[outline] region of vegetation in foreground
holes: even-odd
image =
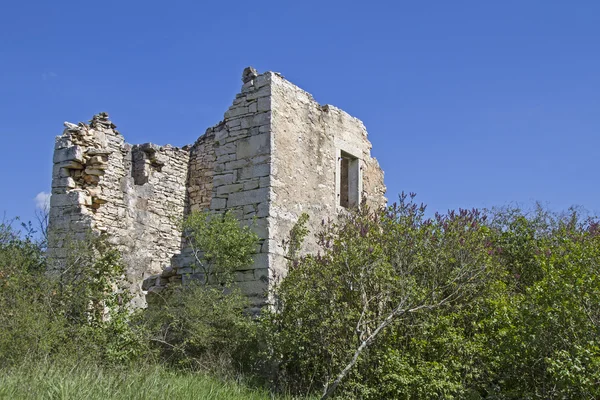
[[[7,222],[0,229],[0,395],[11,396],[71,398],[70,392],[98,391],[105,398],[116,398],[130,392],[132,398],[162,397],[171,389],[174,397],[229,398],[263,398],[280,393],[349,399],[459,399],[591,399],[600,397],[600,223],[573,210],[557,215],[540,208],[527,213],[514,208],[489,211],[463,210],[426,217],[425,206],[415,203],[412,196],[401,195],[399,202],[382,210],[359,209],[335,222],[323,222],[321,232],[307,232],[305,215],[291,233],[289,243],[289,274],[274,291],[278,311],[266,311],[257,319],[245,314],[246,302],[234,285],[235,270],[249,263],[256,238],[249,229],[240,227],[231,215],[213,216],[195,213],[184,225],[190,246],[195,250],[198,271],[204,274],[199,283],[162,293],[156,308],[132,314],[127,308],[127,294],[115,290],[123,276],[118,254],[94,238],[72,243],[72,255],[53,277],[44,273],[51,263],[29,233],[19,233]],[[308,234],[318,234],[319,253],[302,255],[302,240]],[[233,383],[241,376],[245,385],[259,388],[248,392]]]
[[[72,365],[68,363],[36,363],[32,362],[8,369],[4,369],[0,374],[0,399],[22,400],[35,399],[81,399],[92,400],[121,399],[125,400],[160,399],[192,399],[215,400],[219,399],[244,400],[264,400],[272,398],[266,390],[250,389],[234,380],[222,380],[203,373],[186,372],[169,369],[159,365],[130,367],[100,367],[96,365]]]

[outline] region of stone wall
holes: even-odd
[[[82,123],[78,125],[65,123],[65,129],[62,135],[56,138],[53,162],[52,196],[50,202],[49,225],[49,253],[59,261],[67,257],[66,241],[70,239],[75,240],[84,239],[90,230],[96,228],[95,213],[100,206],[108,201],[99,184],[100,180],[108,166],[108,157],[112,152],[108,145],[107,133],[113,132],[114,127],[101,125],[96,121],[92,121],[95,128]],[[105,229],[100,225],[98,229]]]
[[[145,277],[160,272],[180,250],[182,236],[177,225],[183,216],[186,203],[186,184],[188,172],[189,151],[170,146],[161,147],[149,144],[131,146],[125,142],[123,137],[108,119],[108,115],[104,113],[95,116],[89,125],[81,123],[77,125],[66,123],[67,129],[56,140],[50,215],[49,253],[59,261],[66,256],[64,244],[69,238],[82,239],[88,231],[107,235],[108,241],[121,250],[127,269],[127,278],[131,283],[130,288],[135,297],[134,306],[143,306],[145,302],[140,285]]]
[[[232,212],[242,223],[253,227],[260,239],[257,247],[253,265],[244,270],[237,271],[235,279],[243,292],[248,296],[256,312],[265,303],[269,280],[268,253],[268,224],[271,162],[270,124],[271,120],[270,101],[270,74],[257,75],[254,70],[247,70],[243,78],[242,90],[236,97],[231,107],[225,112],[223,121],[208,130],[202,140],[204,159],[196,165],[211,165],[213,169],[194,166],[194,160],[202,155],[199,146],[198,151],[192,150],[189,188],[191,209],[203,209],[207,202],[199,203],[199,198],[204,198],[205,189],[212,187],[210,210],[215,213]],[[197,279],[201,274],[192,268],[193,261],[191,250],[184,248],[181,254],[173,259],[172,268],[166,269],[161,275],[152,278],[143,285],[151,292],[159,292],[177,276],[181,276],[184,283],[189,279]],[[212,182],[208,182],[207,176],[212,176]]]
[[[303,211],[310,215],[309,228],[313,234],[319,231],[323,219],[334,218],[346,209],[358,205],[362,198],[371,206],[385,204],[383,174],[376,160],[370,156],[371,145],[361,121],[332,106],[321,106],[306,92],[284,79],[280,74],[269,72],[259,75],[253,68],[246,68],[242,77],[243,85],[221,122],[209,129],[193,145],[180,148],[147,144],[131,146],[126,143],[105,114],[96,115],[90,124],[68,125],[56,142],[50,227],[53,232],[50,242],[50,252],[60,258],[65,238],[69,235],[82,236],[87,229],[104,233],[123,253],[138,305],[144,305],[140,283],[145,279],[143,289],[151,293],[161,292],[167,284],[198,278],[190,249],[183,247],[178,223],[189,211],[206,210],[216,213],[231,212],[244,224],[251,225],[260,238],[253,265],[236,273],[236,280],[257,311],[267,301],[266,290],[286,272],[284,240]],[[308,236],[305,251],[316,251],[314,236]]]
[[[210,209],[212,195],[215,158],[214,143],[214,132],[212,128],[207,130],[205,134],[200,137],[192,147],[191,145],[187,185],[187,191],[188,195],[187,204],[187,211],[201,211]]]
[[[285,249],[282,242],[302,213],[307,213],[310,218],[308,224],[311,234],[306,238],[305,251],[316,252],[317,248],[314,234],[320,230],[322,220],[333,218],[345,209],[340,206],[341,177],[340,158],[344,153],[356,157],[356,180],[361,193],[356,193],[358,204],[364,198],[369,206],[379,206],[385,204],[383,174],[377,162],[370,154],[371,145],[367,138],[367,132],[362,122],[339,109],[329,105],[321,106],[308,93],[276,74],[272,74],[272,152],[273,156],[272,171],[272,189],[269,222],[269,247],[272,259],[271,268],[275,274],[285,274],[286,264],[284,259]]]

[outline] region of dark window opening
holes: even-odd
[[[353,208],[359,206],[359,160],[355,157],[342,151],[339,161],[339,172],[340,176],[339,183],[339,191],[338,195],[339,199],[339,205],[345,208]]]
[[[349,175],[349,167],[350,161],[348,158],[341,156],[340,177],[340,206],[347,208],[349,208],[349,181],[348,183]]]

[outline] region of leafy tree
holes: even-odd
[[[200,268],[204,275],[200,281],[204,285],[216,283],[222,285],[231,283],[235,272],[240,269],[251,264],[256,245],[258,241],[258,237],[252,230],[250,226],[242,226],[232,213],[215,214],[206,212],[193,212],[184,220],[183,227],[185,241],[192,251],[195,261],[195,267]]]
[[[485,249],[488,230],[482,223],[482,216],[476,211],[463,211],[431,219],[425,218],[425,207],[412,202],[412,197],[402,195],[399,203],[385,209],[373,211],[364,206],[358,211],[345,216],[338,222],[326,225],[319,235],[320,254],[310,255],[290,264],[290,271],[277,291],[280,308],[272,317],[276,337],[274,341],[282,375],[290,384],[306,388],[324,385],[323,399],[329,397],[346,376],[352,373],[361,357],[389,327],[412,324],[416,315],[453,304],[460,299],[476,296],[480,285],[488,273],[489,256]]]
[[[506,253],[513,262],[506,262],[509,290],[493,304],[494,312],[480,323],[488,345],[495,350],[489,354],[489,381],[481,385],[483,393],[505,399],[564,398],[596,398],[600,396],[600,307],[600,238],[597,221],[593,219],[580,220],[576,211],[560,216],[539,210],[529,217],[513,210],[514,216],[506,218],[506,213],[500,216],[507,221],[497,243],[497,252],[502,262],[507,260]],[[514,265],[520,265],[522,269],[514,274]],[[546,222],[540,227],[540,214]],[[513,286],[509,281],[517,281]]]

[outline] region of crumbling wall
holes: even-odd
[[[272,258],[272,269],[282,275],[286,270],[284,239],[288,238],[289,232],[302,213],[306,212],[310,218],[308,224],[311,234],[306,238],[305,251],[316,252],[317,248],[314,236],[321,228],[321,221],[333,218],[345,209],[341,204],[341,196],[349,187],[348,182],[341,179],[353,179],[357,192],[354,196],[354,207],[364,199],[369,206],[379,206],[385,204],[383,174],[377,162],[370,154],[371,145],[367,138],[367,132],[362,122],[339,109],[329,105],[321,106],[306,92],[278,75],[272,74],[272,114],[272,187],[269,223],[269,247]],[[341,156],[353,156],[354,172],[341,171]]]
[[[214,150],[214,172],[195,172],[197,167],[190,166],[190,199],[191,209],[201,209],[205,204],[205,190],[210,186],[206,179],[210,174],[212,187],[210,210],[216,213],[231,212],[244,224],[252,226],[260,239],[254,257],[254,264],[246,269],[238,271],[235,278],[243,293],[248,296],[255,311],[265,303],[269,280],[268,239],[268,224],[271,160],[270,125],[271,118],[270,101],[270,73],[259,75],[252,69],[245,69],[243,76],[242,92],[237,95],[231,107],[225,112],[223,121],[208,130],[202,142],[204,149],[201,157],[199,145],[197,153],[192,149],[191,166],[196,156],[213,163],[213,159],[210,155]],[[172,268],[167,268],[160,276],[154,277],[144,283],[144,287],[149,289],[149,293],[159,292],[176,277],[181,276],[184,283],[190,279],[198,279],[201,273],[192,267],[194,261],[190,249],[185,249],[173,259]],[[206,161],[201,161],[197,165],[204,165]]]
[[[48,252],[56,260],[56,264],[50,267],[57,267],[67,256],[66,240],[83,240],[91,229],[102,231],[106,228],[96,222],[95,215],[100,206],[108,201],[107,195],[103,191],[100,181],[108,167],[108,157],[114,150],[109,148],[107,134],[117,134],[112,125],[108,124],[103,124],[100,117],[95,117],[90,126],[83,123],[77,125],[65,122],[65,129],[62,135],[56,138],[53,165],[52,193],[50,202],[49,219],[49,245]]]
[[[189,151],[170,146],[161,147],[150,144],[132,146],[126,143],[106,113],[95,115],[89,125],[81,123],[77,125],[66,123],[65,133],[56,140],[49,228],[49,254],[59,263],[65,256],[64,242],[70,238],[82,239],[88,231],[106,235],[109,242],[115,245],[122,253],[135,306],[143,306],[145,302],[140,285],[144,277],[158,273],[180,249],[181,239],[179,223],[183,217],[186,203],[186,184],[188,172]]]
[[[190,149],[190,156],[188,177],[187,184],[188,200],[187,198],[188,211],[198,211],[209,210],[212,197],[214,169],[215,160],[214,141],[215,136],[212,128],[198,139]]]
[[[58,257],[65,251],[62,245],[69,234],[81,237],[88,228],[103,233],[123,252],[134,293],[139,295],[137,305],[144,305],[140,283],[145,279],[143,289],[157,294],[168,284],[199,278],[190,249],[182,246],[182,236],[178,223],[190,211],[209,210],[215,213],[231,212],[245,224],[251,225],[259,237],[253,265],[236,273],[236,280],[257,311],[266,302],[269,285],[286,273],[284,241],[303,211],[310,215],[309,228],[313,234],[319,231],[322,219],[334,218],[346,209],[357,206],[363,198],[371,207],[385,204],[383,174],[376,160],[370,156],[371,145],[361,121],[332,106],[320,106],[309,94],[271,71],[259,75],[253,68],[246,68],[242,75],[243,86],[220,123],[211,128],[192,145],[181,148],[148,144],[131,146],[126,143],[105,114],[96,115],[90,124],[69,125],[56,142],[50,222],[51,232],[50,253]],[[315,251],[317,247],[313,236],[308,236],[305,251]]]

